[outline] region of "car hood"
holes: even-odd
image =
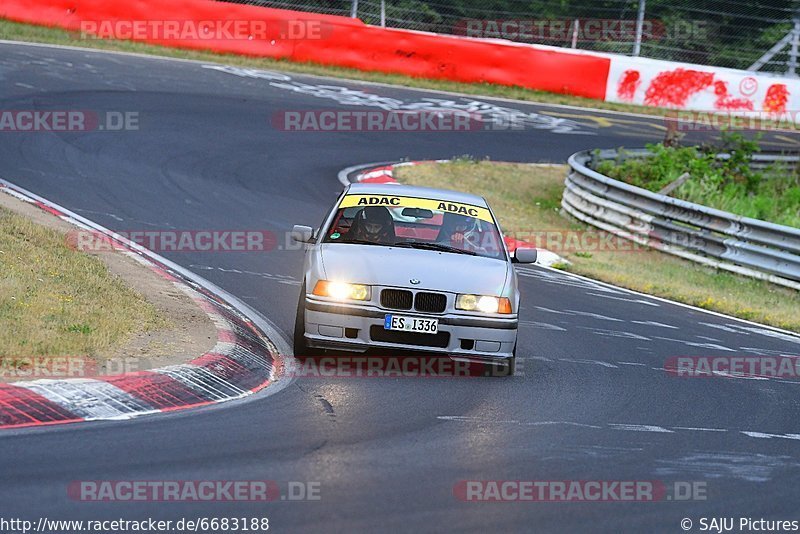
[[[506,283],[510,266],[508,262],[502,260],[445,252],[369,245],[347,244],[323,244],[319,249],[325,274],[328,279],[376,285],[435,290],[457,293],[467,293],[501,295]],[[411,284],[411,278],[421,281],[418,285]]]

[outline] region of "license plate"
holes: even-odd
[[[436,334],[438,331],[438,319],[434,319],[388,314],[385,317],[384,327],[386,330],[405,331],[429,334]]]

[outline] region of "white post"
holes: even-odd
[[[794,28],[792,33],[792,37],[787,72],[788,76],[797,77],[798,57],[798,48],[800,48],[800,17],[794,19]]]
[[[380,9],[380,23],[381,27],[386,27],[386,19],[385,4],[385,0],[381,0]]]
[[[577,47],[577,43],[579,32],[579,19],[575,19],[574,24],[572,35],[572,37],[571,48],[576,49]]]
[[[639,4],[637,17],[635,41],[632,55],[637,58],[640,54],[645,10],[645,4],[646,0],[639,0]]]
[[[350,17],[353,18],[357,18],[358,4],[358,0],[353,0],[352,3],[351,8],[351,12]]]

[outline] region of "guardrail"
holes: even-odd
[[[620,160],[645,156],[650,153],[645,149],[621,150],[582,151],[572,155],[568,161],[569,171],[562,200],[563,209],[578,220],[624,238],[692,261],[800,290],[800,229],[749,218],[652,192],[605,176],[589,167],[602,159]],[[800,156],[758,154],[753,159],[753,165],[762,167],[772,163],[800,164]]]

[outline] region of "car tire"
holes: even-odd
[[[507,372],[506,376],[510,377],[515,375],[516,369],[516,342],[515,346],[512,352],[512,356],[508,359],[508,363]]]
[[[505,378],[514,376],[516,369],[516,345],[512,352],[512,356],[506,359],[502,365],[495,364],[490,366],[485,375],[498,378]]]
[[[322,350],[309,347],[305,338],[305,303],[306,287],[304,282],[301,288],[300,295],[298,301],[295,323],[293,341],[293,351],[296,358],[312,357],[321,354]]]

